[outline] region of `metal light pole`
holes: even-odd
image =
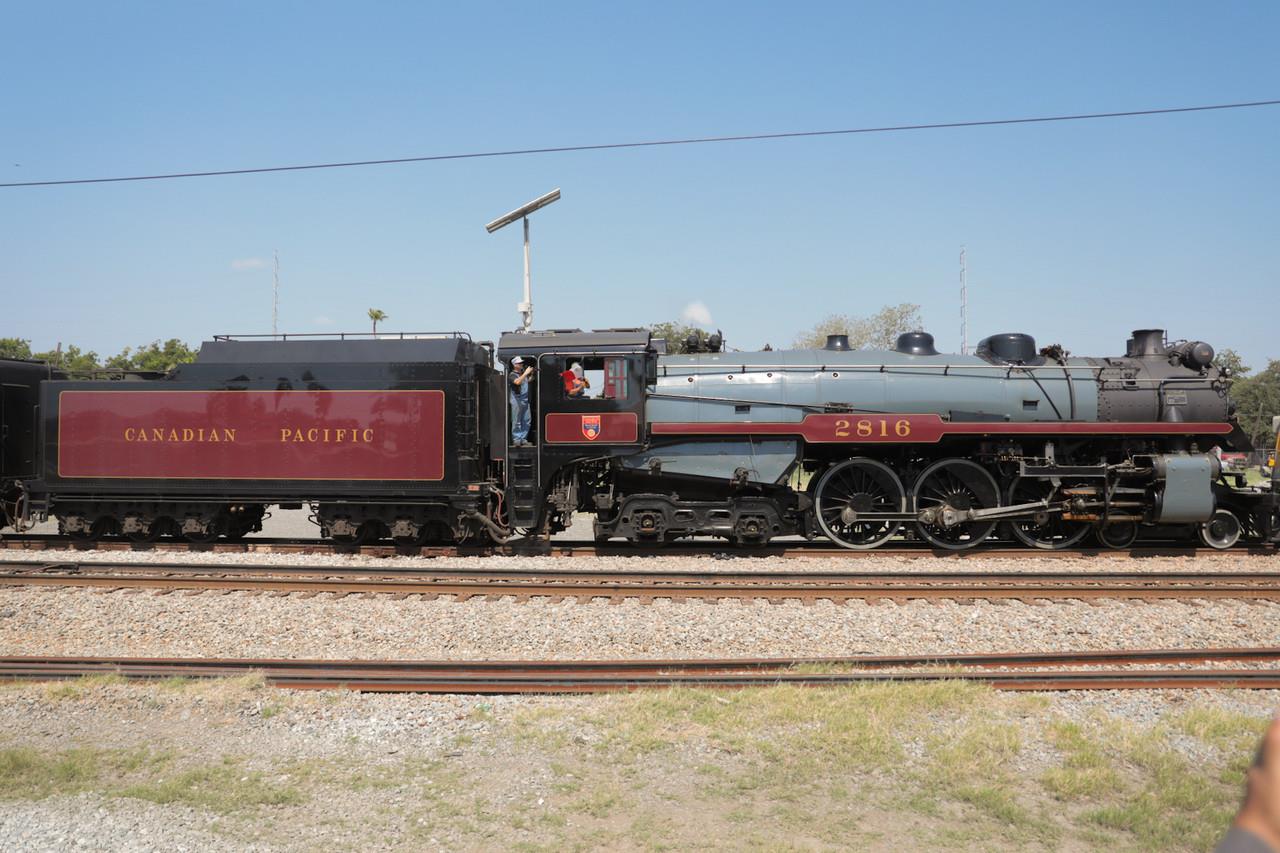
[[[487,232],[492,233],[519,219],[523,221],[523,230],[524,244],[523,248],[524,266],[523,299],[516,307],[522,318],[522,331],[529,332],[532,327],[532,306],[530,260],[529,214],[560,199],[561,192],[558,188],[485,225]]]
[[[523,288],[523,298],[517,307],[518,311],[522,316],[522,326],[525,332],[530,331],[532,324],[531,268],[530,267],[530,231],[528,216],[522,218],[523,224],[523,257],[524,265]]]
[[[272,333],[273,339],[278,333],[278,304],[279,282],[279,271],[278,250],[274,250],[273,255],[274,260],[273,277],[273,294],[272,317]]]
[[[961,355],[968,355],[967,323],[967,291],[966,268],[966,249],[962,245],[959,258],[960,265],[961,341]]]

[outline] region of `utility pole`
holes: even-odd
[[[961,355],[968,355],[967,328],[967,293],[966,270],[966,251],[963,245],[960,251],[960,303],[961,333]]]
[[[278,249],[273,251],[273,294],[272,317],[272,334],[274,338],[278,333],[278,306],[279,284],[279,272]]]

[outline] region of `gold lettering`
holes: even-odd
[[[189,442],[193,441],[195,437],[195,433],[193,429],[189,428],[184,428],[182,432],[182,440],[185,442]]]
[[[323,442],[327,444],[330,440],[330,430],[326,427],[323,431]]]
[[[280,429],[280,441],[284,442],[288,441],[291,433],[291,429],[286,427]]]
[[[293,432],[292,441],[296,443],[305,441],[305,436],[302,430],[300,429]]]
[[[856,425],[856,433],[858,437],[869,437],[872,432],[872,427],[870,422],[866,420],[859,420]]]
[[[125,440],[130,442],[134,441],[134,433],[137,431],[133,428],[127,428],[124,432],[124,436]]]
[[[846,419],[839,419],[835,421],[835,437],[845,437],[849,436],[850,421]]]
[[[911,431],[911,423],[906,419],[901,419],[895,422],[895,433],[900,437],[906,437],[910,435]]]
[[[208,441],[213,442],[219,442],[220,440],[216,429],[210,429]]]
[[[319,431],[317,428],[310,428],[307,432],[307,442],[314,442],[318,441]]]
[[[154,441],[164,441],[164,432],[162,428],[152,428],[152,434],[151,439]]]
[[[367,443],[372,442],[373,430],[368,428],[362,431],[362,440]]]
[[[224,440],[228,442],[235,442],[236,438],[236,428],[224,428],[223,431]]]
[[[198,428],[198,436],[197,441],[203,443],[205,440],[204,432],[205,432],[204,428]]]
[[[145,442],[149,441],[146,430],[142,428],[137,430],[137,438],[136,440],[140,441]]]
[[[172,428],[171,427],[168,440],[172,442],[176,442],[180,441],[178,433],[176,429]]]
[[[336,440],[340,442],[343,440],[348,430],[340,428],[336,430]]]

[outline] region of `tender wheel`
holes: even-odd
[[[902,525],[900,521],[877,519],[858,520],[859,513],[903,513],[906,507],[905,491],[900,479],[892,469],[880,462],[866,458],[855,458],[841,462],[830,468],[821,476],[814,490],[815,510],[818,523],[824,534],[842,547],[857,550],[868,550],[879,546],[896,534]]]
[[[912,494],[916,511],[923,512],[933,509],[963,510],[993,508],[1001,505],[1000,491],[994,477],[978,464],[965,459],[954,458],[941,460],[926,468],[915,484]],[[988,537],[996,525],[996,521],[963,522],[947,528],[941,521],[928,523],[920,521],[915,524],[919,534],[935,547],[951,550],[962,550],[976,546]]]
[[[161,520],[158,519],[151,522],[146,531],[136,529],[125,534],[130,541],[137,543],[151,543],[156,541],[164,534],[165,526]]]
[[[398,545],[412,547],[419,547],[429,545],[436,545],[451,544],[455,541],[452,531],[442,523],[434,521],[427,521],[422,524],[416,536],[401,535],[392,537],[394,542]]]
[[[1104,546],[1113,549],[1124,549],[1129,547],[1136,541],[1139,531],[1138,523],[1133,522],[1116,522],[1104,526],[1096,527],[1097,540]]]
[[[113,534],[115,530],[114,520],[110,517],[104,516],[93,521],[89,528],[67,533],[74,540],[80,542],[95,542],[106,536]]]
[[[210,521],[205,530],[187,529],[182,530],[181,536],[187,541],[198,544],[207,544],[216,541],[220,535],[220,525],[215,521]]]
[[[353,545],[364,545],[378,540],[381,536],[381,524],[377,521],[365,521],[360,523],[354,534],[335,534],[331,537],[338,543]]]
[[[1242,532],[1242,526],[1238,518],[1230,510],[1218,509],[1214,513],[1210,520],[1199,525],[1199,537],[1206,546],[1219,550],[1223,550],[1233,547],[1240,539]]]
[[[1030,517],[1010,520],[1009,527],[1015,538],[1027,546],[1048,550],[1065,549],[1078,543],[1089,531],[1088,523],[1063,521],[1061,513],[1039,512]],[[1041,500],[1051,496],[1054,491],[1053,485],[1045,480],[1018,477],[1011,482],[1006,493],[1006,505],[1015,505]]]

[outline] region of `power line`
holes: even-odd
[[[549,147],[312,164],[97,178],[0,183],[0,188],[27,187],[124,182],[253,174],[469,159],[668,146],[861,134],[1091,120],[1262,107],[1280,105],[1280,100],[1261,101],[1114,112],[1014,118],[843,129],[752,134]]]

